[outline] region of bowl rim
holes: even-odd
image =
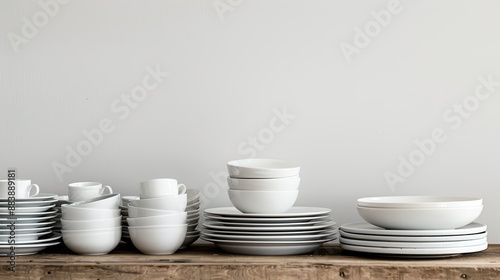
[[[188,227],[188,226],[187,222],[186,224],[178,224],[166,225],[162,225],[144,226],[128,226],[128,229],[147,229],[162,228],[179,227]]]
[[[295,169],[300,168],[300,165],[292,161],[278,159],[260,158],[251,158],[247,159],[242,159],[232,160],[228,162],[227,161],[227,166],[239,168],[243,168],[259,170],[291,170]],[[244,164],[249,163],[250,162],[266,162],[282,164],[285,166],[281,167],[276,167],[270,168],[272,167],[250,166]]]

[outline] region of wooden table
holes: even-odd
[[[209,244],[193,245],[187,249],[168,256],[155,256],[141,255],[132,245],[122,244],[110,254],[101,256],[83,256],[72,254],[62,245],[49,249],[42,253],[30,256],[19,256],[16,261],[16,272],[8,271],[7,257],[1,257],[0,279],[73,279],[199,279],[348,279],[458,279],[500,279],[500,245],[491,245],[486,251],[449,258],[435,259],[393,259],[347,253],[335,245],[325,246],[313,254],[293,256],[251,256],[227,254]]]

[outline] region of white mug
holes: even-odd
[[[110,186],[106,185],[103,186],[102,183],[96,182],[78,182],[76,183],[72,183],[68,185],[68,200],[72,202],[77,202],[86,200],[94,198],[106,194],[111,194],[114,192]]]
[[[146,198],[163,197],[171,196],[175,196],[186,193],[186,186],[183,184],[178,184],[176,179],[164,178],[159,179],[154,179],[146,181],[140,183],[140,199]]]
[[[10,180],[13,182],[10,184],[10,191],[9,189],[9,180],[0,180],[0,198],[4,199],[5,198],[12,197],[9,195],[9,191],[13,194],[15,198],[21,199],[30,197],[35,196],[39,193],[39,186],[36,184],[31,184],[31,180],[15,179],[17,180]],[[32,189],[35,191],[31,194]]]

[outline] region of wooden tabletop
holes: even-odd
[[[101,279],[236,279],[384,279],[458,279],[500,279],[500,245],[490,245],[486,251],[478,253],[460,255],[455,257],[436,259],[399,259],[353,254],[343,251],[336,245],[325,246],[312,254],[291,256],[252,256],[228,254],[209,244],[193,245],[189,248],[167,256],[150,256],[141,254],[131,245],[123,243],[110,254],[99,256],[82,256],[70,253],[63,245],[48,249],[42,253],[29,256],[17,256],[15,273],[8,270],[7,257],[0,257],[0,279]]]

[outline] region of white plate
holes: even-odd
[[[306,222],[323,219],[328,219],[331,217],[328,215],[312,216],[304,217],[300,217],[278,218],[263,218],[241,217],[228,217],[217,215],[205,214],[205,217],[211,219],[223,221],[234,222],[241,222],[254,223],[252,222],[261,223],[276,223],[299,222]]]
[[[210,219],[205,219],[206,224],[207,223],[214,224],[225,226],[251,227],[282,227],[303,226],[311,226],[320,223],[330,222],[332,220],[317,220],[310,222],[285,223],[248,223],[236,222],[218,221]]]
[[[324,239],[328,237],[336,237],[336,232],[328,232],[320,234],[308,235],[280,235],[268,236],[256,235],[258,236],[250,235],[237,235],[217,234],[209,233],[203,230],[203,235],[208,238],[218,239],[225,240],[250,241],[289,241],[293,242],[298,241],[317,240]]]
[[[13,209],[14,215],[18,215],[22,213],[38,213],[46,211],[54,207],[55,205],[56,204],[45,205],[47,206],[29,207],[18,207],[16,203],[16,206],[14,210]],[[10,215],[10,210],[6,207],[0,207],[0,214],[6,214]]]
[[[215,224],[205,223],[204,222],[203,226],[209,229],[219,230],[238,231],[252,231],[250,232],[258,231],[262,232],[269,231],[294,231],[309,230],[313,230],[322,229],[334,226],[336,224],[333,222],[328,222],[326,223],[321,223],[316,225],[306,226],[284,227],[241,227],[223,226]]]
[[[50,200],[36,201],[20,201],[16,200],[15,202],[15,206],[17,210],[19,208],[30,207],[38,207],[53,204],[59,200],[55,199],[48,199]],[[4,201],[0,201],[0,206],[1,208],[10,206],[9,205],[8,202]]]
[[[236,244],[241,244],[256,245],[260,244],[267,245],[275,245],[294,244],[298,244],[303,245],[308,244],[323,243],[332,241],[336,239],[336,237],[329,237],[321,239],[315,240],[292,241],[294,242],[286,241],[253,241],[231,240],[215,238],[210,238],[206,236],[202,233],[201,235],[201,239],[212,242]]]
[[[46,221],[52,219],[56,217],[56,215],[49,215],[51,216],[33,217],[19,218],[15,219],[9,218],[3,218],[5,217],[0,218],[0,226],[1,228],[2,224],[10,224],[10,222],[14,221],[17,226],[17,224],[26,223],[34,223]]]
[[[22,218],[35,217],[39,217],[43,216],[50,215],[57,213],[57,210],[49,210],[51,211],[39,212],[21,212],[23,213],[16,212],[15,215],[11,216],[10,213],[6,212],[7,213],[0,213],[0,219],[13,218]]]
[[[479,239],[484,238],[488,235],[486,232],[476,234],[472,234],[449,236],[401,236],[377,235],[361,234],[357,234],[346,232],[340,230],[340,236],[360,240],[388,241],[403,242],[431,242],[454,241],[462,241]]]
[[[410,249],[417,248],[455,248],[460,247],[475,246],[487,243],[487,239],[485,238],[473,240],[461,241],[432,242],[389,242],[381,241],[361,240],[351,239],[343,237],[340,237],[340,243],[344,244],[360,246],[373,247],[396,248]]]
[[[374,226],[366,222],[359,222],[357,223],[351,223],[340,226],[340,230],[351,233],[364,234],[376,235],[417,236],[442,236],[455,235],[474,234],[484,232],[486,231],[487,227],[486,225],[480,223],[474,222],[466,226],[460,228],[447,230],[389,230]]]
[[[47,243],[34,244],[20,245],[16,245],[15,248],[15,252],[16,256],[25,255],[30,255],[35,254],[47,248],[48,247],[57,245],[61,243],[62,242],[49,242]],[[11,245],[0,245],[0,255],[3,256],[8,256],[11,251],[10,249]]]
[[[489,244],[485,243],[480,245],[464,247],[450,248],[418,248],[414,249],[402,248],[393,248],[371,247],[359,246],[343,244],[341,242],[340,247],[346,250],[358,252],[379,254],[396,255],[419,255],[432,256],[437,257],[441,255],[445,255],[478,252],[487,249],[488,245]]]
[[[260,217],[271,218],[299,217],[325,215],[331,212],[331,209],[326,208],[310,207],[302,207],[296,206],[289,209],[286,213],[270,214],[242,213],[234,207],[225,207],[206,209],[203,211],[207,214],[224,216],[241,217],[252,217],[256,218]]]
[[[37,227],[23,228],[18,228],[16,224],[16,228],[15,230],[16,234],[20,234],[37,233],[42,232],[53,229],[53,227],[52,226],[46,227],[41,227],[35,228]],[[7,235],[10,233],[10,229],[4,229],[6,227],[1,227],[2,229],[0,229],[0,235]]]
[[[33,228],[41,227],[45,227],[53,225],[57,222],[55,221],[45,221],[47,222],[28,223],[16,223],[14,224],[16,229]],[[4,229],[6,230],[10,228],[10,224],[0,224],[0,230]]]
[[[256,231],[252,232],[242,231],[232,231],[216,230],[212,230],[205,228],[203,230],[204,233],[217,234],[243,235],[263,235],[267,236],[284,235],[282,236],[291,235],[289,236],[298,235],[307,235],[318,234],[323,232],[327,230],[331,232],[336,232],[337,230],[338,229],[332,227],[330,228],[322,229],[318,230],[294,231],[276,231],[260,232]]]
[[[57,233],[54,233],[50,234],[45,234],[47,235],[36,240],[22,241],[15,240],[15,244],[17,248],[17,245],[21,245],[36,244],[46,242],[51,242],[57,240],[61,238],[61,234]],[[4,245],[9,244],[6,242],[0,242],[0,245]]]
[[[47,193],[40,193],[35,196],[34,196],[27,198],[16,198],[15,200],[16,204],[18,202],[32,201],[35,201],[52,200],[58,196],[59,195]],[[0,202],[6,202],[11,201],[7,198],[2,198],[1,197]]]

